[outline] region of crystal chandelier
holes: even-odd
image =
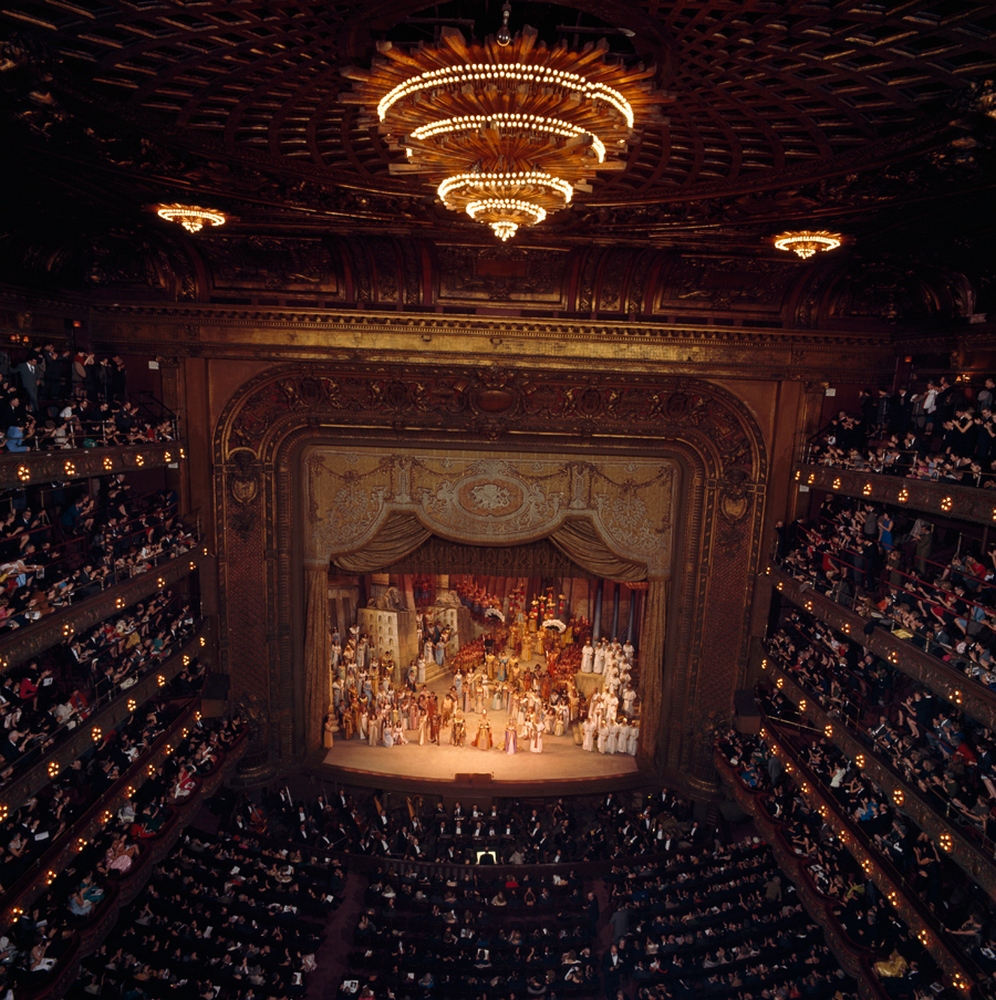
[[[661,120],[659,107],[666,97],[652,87],[653,68],[628,68],[609,59],[605,40],[575,53],[563,42],[548,48],[528,25],[513,38],[508,31],[509,4],[504,5],[501,31],[483,43],[469,42],[455,28],[442,29],[440,43],[406,52],[384,42],[370,71],[349,67],[342,73],[353,82],[352,91],[341,95],[341,101],[361,107],[360,122],[377,127],[391,148],[406,158],[390,164],[391,173],[419,175],[434,186],[444,206],[490,227],[501,241],[567,207],[576,191],[588,191],[597,171],[625,170],[629,139],[636,124]]]
[[[806,259],[813,256],[818,252],[826,252],[839,248],[842,244],[842,238],[839,233],[801,231],[799,232],[786,232],[774,237],[774,244],[777,249],[794,252],[801,258]]]
[[[162,219],[179,224],[189,232],[193,234],[198,232],[206,225],[213,227],[217,227],[225,224],[227,217],[221,212],[211,209],[206,209],[196,206],[186,206],[178,204],[156,206],[156,213]]]

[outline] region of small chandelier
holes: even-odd
[[[839,233],[801,231],[799,232],[786,232],[774,237],[774,245],[777,249],[794,252],[801,258],[807,259],[819,252],[833,251],[842,245],[842,238]]]
[[[160,205],[156,207],[157,215],[164,220],[176,223],[182,226],[190,233],[197,233],[206,225],[213,227],[223,226],[227,220],[225,214],[213,209],[206,209],[196,206],[187,206],[176,204]]]
[[[404,52],[385,41],[371,69],[346,68],[342,74],[353,81],[353,90],[341,95],[342,102],[361,106],[360,120],[378,128],[392,151],[403,152],[406,159],[390,164],[391,173],[419,175],[434,185],[444,206],[488,226],[502,242],[569,206],[575,191],[588,191],[597,171],[624,170],[628,141],[637,122],[660,121],[659,106],[666,98],[652,87],[653,69],[627,67],[608,60],[608,46],[604,40],[575,53],[563,42],[548,48],[528,26],[512,38],[508,30],[509,6],[505,4],[499,36],[469,44],[457,29],[443,28],[439,44]]]

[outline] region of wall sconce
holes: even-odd
[[[832,488],[835,490],[839,490],[841,487],[841,478],[835,478],[832,483]]]
[[[953,849],[953,839],[950,833],[944,832],[939,835],[939,844],[946,853],[950,853]]]
[[[77,472],[76,468],[75,463],[69,460],[64,461],[64,471],[67,477],[72,477],[76,476]]]
[[[135,462],[136,466],[140,467],[144,466],[145,462],[144,456],[138,453],[135,457]]]
[[[137,701],[133,698],[129,698],[127,704],[128,711],[131,713],[135,712],[137,705]]]
[[[20,482],[28,482],[31,477],[31,473],[29,467],[22,464],[17,467],[17,476]],[[996,511],[994,511],[994,519],[996,519]]]
[[[902,487],[899,492],[897,498],[898,502],[903,503],[908,502],[909,498],[909,491],[907,487]]]
[[[941,510],[945,512],[950,512],[953,506],[953,499],[951,496],[947,496],[941,500],[940,505]]]
[[[47,768],[47,773],[50,778],[56,778],[60,772],[60,764],[54,760],[48,763]]]
[[[98,726],[94,726],[91,731],[92,738],[95,743],[99,743],[102,737],[102,729]]]
[[[157,676],[157,684],[160,688],[165,686],[166,682],[166,678],[162,673]]]
[[[892,794],[893,801],[896,806],[900,807],[904,804],[905,798],[903,790],[896,787]]]
[[[824,733],[827,738],[832,738],[833,734],[833,725],[829,723],[824,726]]]
[[[872,482],[867,482],[862,488],[862,495],[866,497],[872,495],[873,486]]]

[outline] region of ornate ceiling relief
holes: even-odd
[[[648,458],[602,458],[595,462],[504,451],[484,456],[437,449],[392,453],[376,448],[357,448],[345,452],[329,447],[313,447],[305,454],[308,528],[305,558],[314,562],[362,549],[377,533],[392,512],[411,514],[429,531],[442,537],[480,545],[509,545],[525,543],[553,534],[566,518],[587,518],[614,553],[646,567],[648,575],[669,577],[672,548],[672,513],[679,472],[674,461]]]

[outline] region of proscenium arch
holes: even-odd
[[[299,524],[302,510],[301,455],[310,446],[406,448],[445,447],[486,455],[498,450],[550,452],[616,460],[621,455],[668,458],[682,470],[676,494],[673,570],[667,600],[667,647],[656,670],[643,670],[660,685],[660,716],[647,720],[653,764],[662,775],[691,789],[710,790],[713,786],[709,728],[728,714],[746,659],[750,607],[747,596],[758,558],[767,462],[763,437],[748,407],[724,387],[685,377],[608,376],[596,382],[586,375],[558,371],[538,373],[464,365],[433,369],[431,381],[417,365],[356,365],[335,369],[317,364],[291,364],[274,368],[246,382],[227,403],[215,431],[215,476],[222,622],[221,663],[231,672],[234,696],[250,701],[262,722],[251,764],[258,775],[299,758],[319,738],[305,711],[305,587],[306,565]]]

